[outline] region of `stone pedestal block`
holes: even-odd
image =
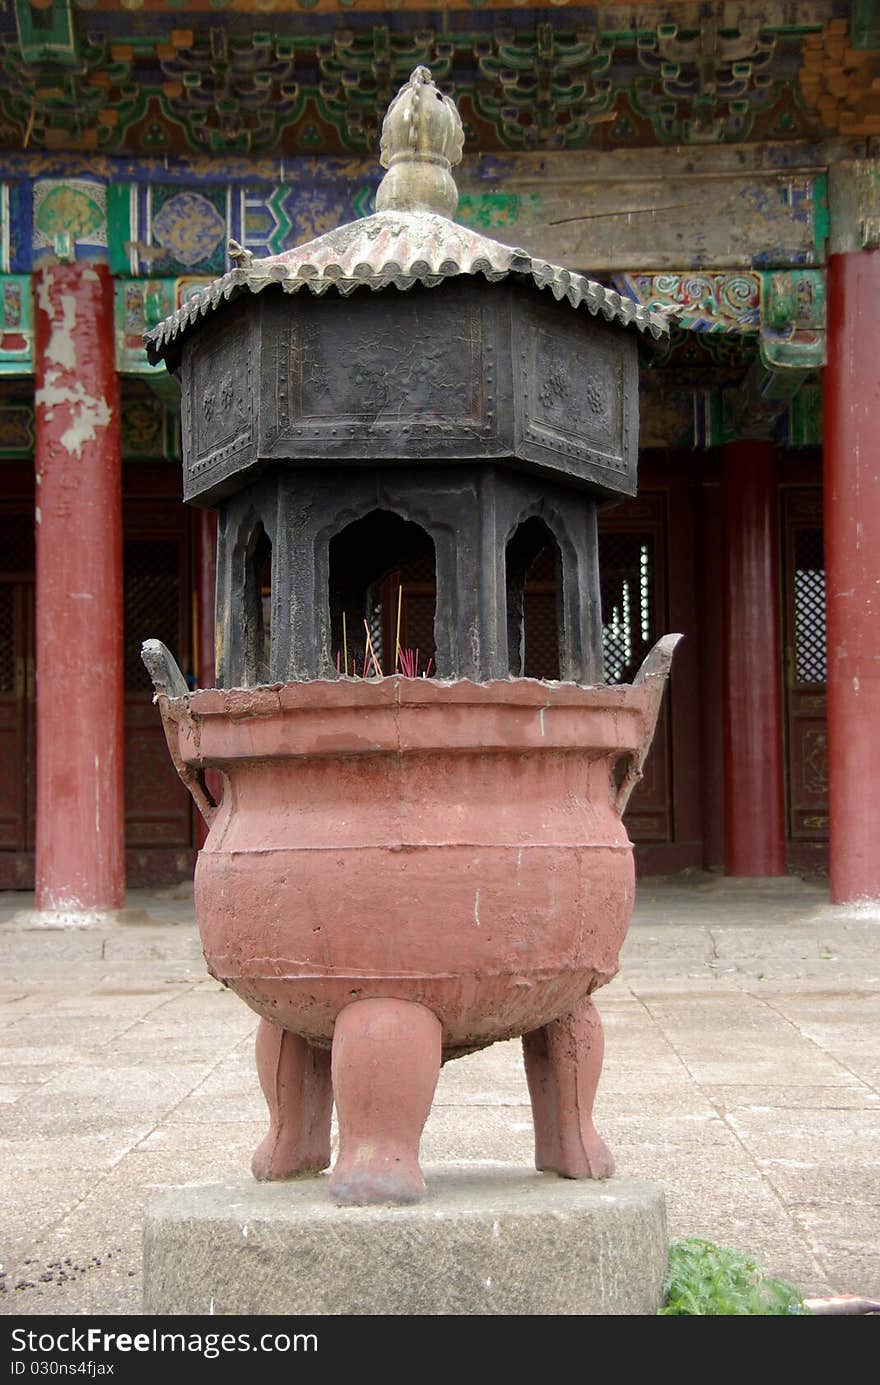
[[[330,1202],[325,1178],[286,1183],[234,1183],[166,1191],[147,1206],[145,1222],[144,1308],[148,1314],[285,1315],[653,1315],[659,1307],[668,1258],[663,1190],[651,1183],[626,1179],[570,1181],[524,1169],[470,1166],[426,1171],[429,1194],[425,1203],[404,1207],[339,1207]]]

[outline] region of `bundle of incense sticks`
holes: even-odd
[[[403,586],[398,588],[397,618],[395,644],[395,672],[411,678],[430,676],[433,665],[433,656],[429,657],[424,673],[419,674],[419,649],[404,649],[400,642]],[[375,676],[380,678],[384,676],[382,668],[374,648],[368,622],[364,617],[365,651],[361,670],[358,674],[356,657],[351,658],[351,676],[364,678]],[[349,657],[346,613],[342,612],[343,649],[336,653],[336,673],[348,675]]]

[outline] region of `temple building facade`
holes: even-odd
[[[128,886],[162,885],[191,875],[199,832],[190,799],[171,766],[138,649],[148,635],[170,646],[193,687],[214,682],[215,514],[181,502],[178,387],[144,352],[142,335],[238,262],[279,253],[371,211],[379,178],[379,122],[397,88],[422,64],[458,106],[466,129],[457,220],[549,263],[590,275],[628,304],[664,310],[672,332],[640,340],[639,492],[599,514],[605,679],[627,682],[659,634],[684,632],[656,742],[626,817],[642,874],[711,870],[738,877],[828,876],[833,901],[880,900],[880,125],[880,5],[874,0],[617,0],[543,8],[500,0],[399,1],[390,9],[373,0],[14,0],[0,15],[0,889],[34,889],[41,910],[120,908]],[[405,640],[427,670],[434,647],[433,557],[400,537],[389,520],[361,538],[377,558],[366,614],[376,649],[392,647],[399,598]],[[558,678],[559,539],[546,515],[536,519],[510,562],[519,564],[524,636],[519,673]],[[260,382],[228,377],[204,401],[218,442],[236,447],[236,399]],[[560,366],[534,385],[559,407],[591,387]],[[350,364],[377,409],[387,393],[383,363],[366,352]],[[263,610],[271,610],[271,554],[252,554]]]

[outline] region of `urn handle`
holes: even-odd
[[[674,652],[683,635],[676,633],[663,636],[651,649],[641,665],[633,683],[633,687],[646,685],[650,694],[645,710],[644,732],[641,744],[634,752],[617,758],[614,765],[614,809],[622,817],[634,789],[642,776],[642,768],[651,746],[663,695],[671,668]]]
[[[172,654],[160,640],[150,639],[141,644],[141,657],[154,686],[154,701],[159,707],[167,745],[177,773],[193,798],[200,813],[209,827],[219,807],[207,786],[204,771],[193,769],[182,760],[178,744],[178,723],[171,705],[189,693],[188,685]]]

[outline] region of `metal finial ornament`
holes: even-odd
[[[228,256],[234,267],[235,268],[247,268],[254,262],[254,257],[253,252],[243,247],[239,242],[229,237],[227,250]]]
[[[391,103],[383,122],[380,149],[380,163],[388,172],[377,190],[376,211],[431,212],[452,218],[458,205],[458,191],[450,170],[461,161],[464,137],[462,123],[454,102],[439,91],[426,67],[418,66]]]

